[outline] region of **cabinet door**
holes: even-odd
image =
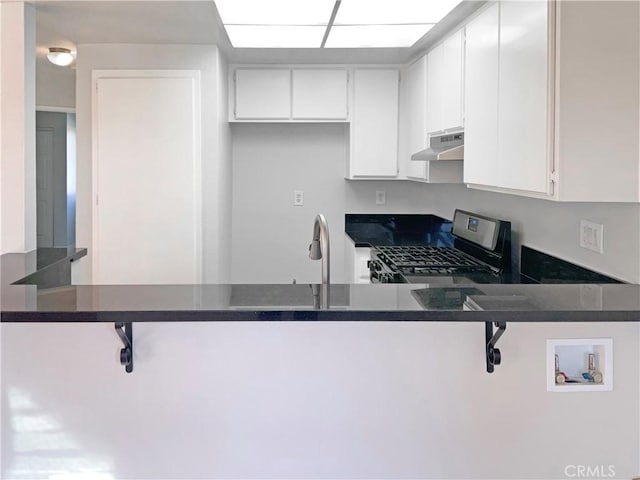
[[[496,185],[498,181],[497,141],[498,129],[498,92],[499,50],[499,7],[496,2],[466,26],[465,77],[465,143],[464,182],[473,184]]]
[[[428,53],[427,58],[427,132],[441,131],[447,129],[461,128],[463,124],[462,118],[463,96],[463,31],[460,30],[449,37],[442,43]]]
[[[292,99],[292,119],[299,119],[346,120],[348,115],[347,80],[347,71],[343,69],[294,69],[292,73],[293,88]]]
[[[238,68],[235,72],[235,119],[289,119],[291,114],[291,69],[250,69]]]
[[[508,1],[500,3],[500,30],[499,101],[498,130],[499,134],[498,149],[499,168],[502,176],[499,186],[519,190],[544,193],[550,188],[548,168],[549,160],[547,141],[548,41],[548,2],[526,1],[516,2]]]
[[[460,30],[445,40],[441,46],[442,54],[441,52],[442,71],[444,75],[439,79],[442,86],[442,98],[441,129],[463,128],[463,89],[464,41],[463,30]]]
[[[444,51],[441,44],[427,54],[426,96],[427,111],[426,118],[426,126],[427,132],[433,132],[443,130],[442,121],[443,102],[444,98],[443,91],[445,87],[443,80],[445,76],[444,67]]]
[[[426,77],[427,59],[425,55],[408,67],[407,74],[408,106],[409,125],[408,150],[408,156],[425,149],[427,146],[427,139],[426,116],[427,112],[426,97]],[[407,177],[426,180],[426,162],[411,161],[408,157]]]
[[[354,71],[354,110],[350,136],[351,142],[350,177],[396,177],[398,170],[397,160],[398,150],[398,116],[399,94],[399,72],[395,69],[363,69]]]

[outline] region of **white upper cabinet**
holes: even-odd
[[[547,120],[549,90],[547,86],[549,78],[548,65],[548,14],[549,3],[538,1],[505,1],[500,4],[500,43],[498,115],[498,168],[500,172],[500,187],[539,193],[550,193],[550,175],[549,134]]]
[[[293,67],[281,68],[238,67],[232,68],[233,76],[230,83],[230,121],[263,122],[294,122],[339,121],[344,122],[348,120],[348,70],[344,68],[301,68]]]
[[[385,178],[396,177],[398,173],[398,119],[399,97],[399,71],[395,69],[356,69],[354,73],[353,116],[350,131],[350,155],[347,172],[347,178],[380,177]]]
[[[498,157],[497,153],[498,117],[499,27],[499,5],[495,3],[466,25],[465,68],[465,126],[464,183],[487,185],[498,183]]]
[[[464,37],[462,29],[447,38],[427,54],[426,102],[427,108],[427,115],[426,126],[428,132],[441,131],[451,129],[458,129],[463,127],[463,91]]]
[[[348,115],[348,92],[347,88],[348,74],[345,69],[293,69],[292,74],[293,87],[292,92],[292,119],[346,120]]]
[[[407,70],[406,88],[408,99],[406,107],[406,114],[408,119],[406,127],[408,129],[407,148],[404,149],[406,158],[406,174],[409,178],[421,180],[426,180],[427,173],[426,162],[417,162],[409,160],[411,155],[428,147],[427,136],[426,118],[427,114],[426,93],[427,59],[426,55],[424,55],[409,66]]]
[[[442,82],[444,83],[443,92],[444,104],[442,108],[442,129],[455,129],[464,127],[463,94],[464,46],[464,30],[461,29],[446,39],[441,46],[443,53],[443,70],[445,73]]]
[[[291,74],[290,69],[277,68],[261,69],[239,68],[235,70],[235,104],[234,113],[235,119],[251,120],[272,119],[289,119],[291,114]]]
[[[549,194],[551,189],[549,143],[551,137],[548,128],[548,58],[549,34],[548,27],[549,3],[537,1],[506,1],[493,4],[467,25],[466,35],[465,92],[465,166],[464,179],[467,183],[541,195]]]
[[[567,2],[501,1],[489,6],[469,23],[466,30],[465,119],[465,182],[474,187],[562,201],[617,202],[640,202],[640,158],[640,119],[638,114],[640,51],[640,5],[636,2]]]

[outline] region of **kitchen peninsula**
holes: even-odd
[[[375,285],[335,284],[329,286],[331,302],[328,309],[321,309],[318,303],[318,292],[323,286],[311,284],[225,284],[181,285],[73,285],[44,288],[38,286],[39,278],[31,274],[25,282],[16,256],[27,257],[33,254],[7,254],[2,256],[2,322],[108,322],[121,321],[146,322],[213,321],[434,321],[598,322],[640,321],[640,284],[469,284],[443,285],[415,284]],[[511,302],[486,302],[485,310],[463,310],[465,295],[470,288],[473,297],[483,297],[487,300],[518,296],[527,301],[527,305]],[[447,305],[430,305],[422,300],[425,292],[457,293],[458,302]]]
[[[16,256],[2,255],[2,371],[8,412],[25,403],[56,414],[79,450],[91,467],[119,478],[159,478],[172,469],[180,478],[261,477],[267,472],[282,478],[318,475],[328,478],[351,476],[366,470],[367,476],[469,478],[472,470],[484,472],[473,478],[512,478],[525,471],[544,479],[561,475],[566,462],[539,462],[540,452],[550,457],[559,444],[546,435],[531,435],[535,425],[561,423],[576,463],[599,458],[631,476],[638,445],[637,410],[637,333],[640,320],[640,286],[627,284],[576,284],[554,285],[517,284],[429,285],[331,285],[331,307],[318,309],[319,285],[298,284],[144,285],[72,285],[49,288],[11,284],[24,272],[15,269]],[[544,391],[546,343],[552,339],[612,339],[615,346],[615,391],[567,397]],[[538,453],[489,468],[481,460],[493,450],[514,443]],[[37,452],[16,450],[12,442],[3,442],[3,472],[15,479],[22,458]],[[129,428],[140,453],[131,457],[120,433],[109,427],[127,405]],[[267,457],[248,462],[207,455],[210,445],[220,443],[219,451],[262,450]],[[459,469],[433,463],[442,447],[466,449],[468,459]],[[172,447],[171,462],[151,458],[152,450],[165,448],[154,439],[187,434],[191,440]],[[486,360],[486,328],[503,332],[496,347],[502,351],[502,361],[490,365]],[[603,440],[588,446],[578,440],[595,427],[605,439],[626,439],[614,449],[604,448]],[[386,445],[389,434],[399,443],[364,464],[353,460],[351,453],[370,457],[377,444]],[[584,422],[567,411],[589,413],[604,401],[611,413]],[[479,409],[501,421],[487,425],[472,413]],[[465,446],[466,439],[489,435],[494,439],[489,447],[480,442]],[[486,310],[464,311],[461,304],[470,299]],[[51,462],[45,461],[30,472],[51,473]],[[354,435],[368,440],[347,445],[341,438]],[[293,447],[302,463],[286,461]],[[444,299],[454,304],[434,306],[428,302]],[[118,338],[115,331],[130,339],[129,349]],[[127,375],[115,355],[121,349],[121,361],[131,373]],[[623,415],[627,422],[611,422],[611,416]],[[27,435],[2,425],[12,436]],[[351,452],[343,460],[338,450]],[[195,451],[201,461],[189,460]],[[317,449],[313,437],[325,445]]]

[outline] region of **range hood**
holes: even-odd
[[[411,161],[460,161],[464,159],[464,133],[433,135],[430,139],[430,147],[416,153],[411,156]]]

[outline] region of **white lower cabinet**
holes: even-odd
[[[364,178],[395,178],[398,173],[398,120],[399,98],[399,70],[394,68],[374,69],[355,69],[354,74],[352,121],[350,127],[350,152],[346,176],[351,179]]]
[[[346,278],[347,283],[354,284],[367,284],[371,283],[369,273],[369,267],[368,263],[371,257],[370,251],[371,247],[356,247],[353,241],[345,234],[345,256]]]
[[[354,267],[354,283],[367,284],[371,283],[370,278],[369,262],[371,258],[370,251],[370,247],[359,247],[355,248]]]
[[[562,201],[615,202],[640,202],[639,174],[640,120],[638,116],[640,49],[640,4],[636,2],[574,2],[500,1],[490,5],[466,26],[465,79],[465,142],[464,181],[472,187]]]

